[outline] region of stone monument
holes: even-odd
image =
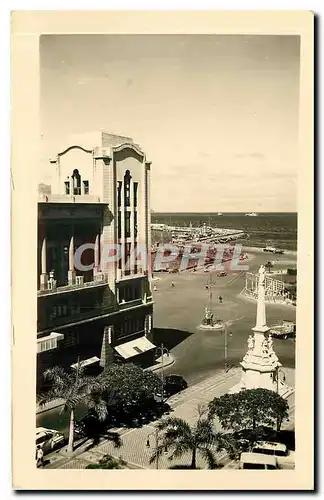
[[[257,305],[257,312],[256,325],[252,329],[253,335],[250,335],[248,341],[248,349],[241,363],[242,369],[242,374],[240,382],[229,391],[231,393],[238,392],[243,389],[265,388],[277,392],[283,397],[287,397],[293,392],[292,388],[285,384],[285,380],[280,380],[280,367],[282,366],[273,348],[273,341],[266,322],[265,295],[265,267],[262,265],[259,270]]]

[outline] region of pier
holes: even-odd
[[[243,230],[236,229],[218,228],[208,226],[205,224],[199,227],[189,226],[190,227],[176,226],[170,226],[166,224],[160,224],[152,223],[150,229],[171,235],[170,242],[177,243],[195,243],[199,242],[204,243],[224,243],[241,238],[246,236]]]

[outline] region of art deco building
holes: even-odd
[[[129,138],[109,134],[101,131],[76,137],[67,148],[50,161],[53,181],[49,191],[42,186],[38,206],[38,288],[37,375],[38,386],[42,385],[42,372],[49,366],[58,365],[68,368],[80,361],[85,367],[97,369],[113,359],[129,360],[148,364],[152,362],[155,345],[151,342],[152,316],[153,306],[150,285],[150,253],[143,250],[151,248],[150,233],[150,165],[143,151]]]

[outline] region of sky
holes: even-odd
[[[69,146],[69,137],[74,134],[102,129],[108,132],[132,137],[142,148],[151,162],[151,206],[154,211],[182,212],[297,211],[298,112],[299,102],[299,36],[223,35],[43,35],[40,40],[40,67],[41,93],[40,97],[41,135],[40,182],[50,183],[52,167],[48,159]]]

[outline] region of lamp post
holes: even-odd
[[[227,325],[225,322],[224,335],[224,368],[225,374],[227,371],[227,358],[228,346],[227,329]]]
[[[225,373],[229,370],[228,363],[227,364],[228,350],[228,338],[227,323],[224,323],[224,330],[223,328],[224,336],[224,369]],[[230,331],[230,336],[231,338],[232,334]]]
[[[164,400],[164,363],[163,365],[164,360],[163,358],[164,354],[168,354],[166,355],[169,356],[169,353],[168,349],[164,347],[163,343],[162,342],[161,346],[156,348],[156,354],[161,356],[161,393],[162,403]]]
[[[150,436],[154,435],[155,439],[155,448],[156,450],[158,449],[159,431],[159,430],[156,426],[155,430],[147,435],[147,446],[150,447],[149,442],[149,440]],[[156,459],[156,469],[159,469],[159,454],[157,451]]]

